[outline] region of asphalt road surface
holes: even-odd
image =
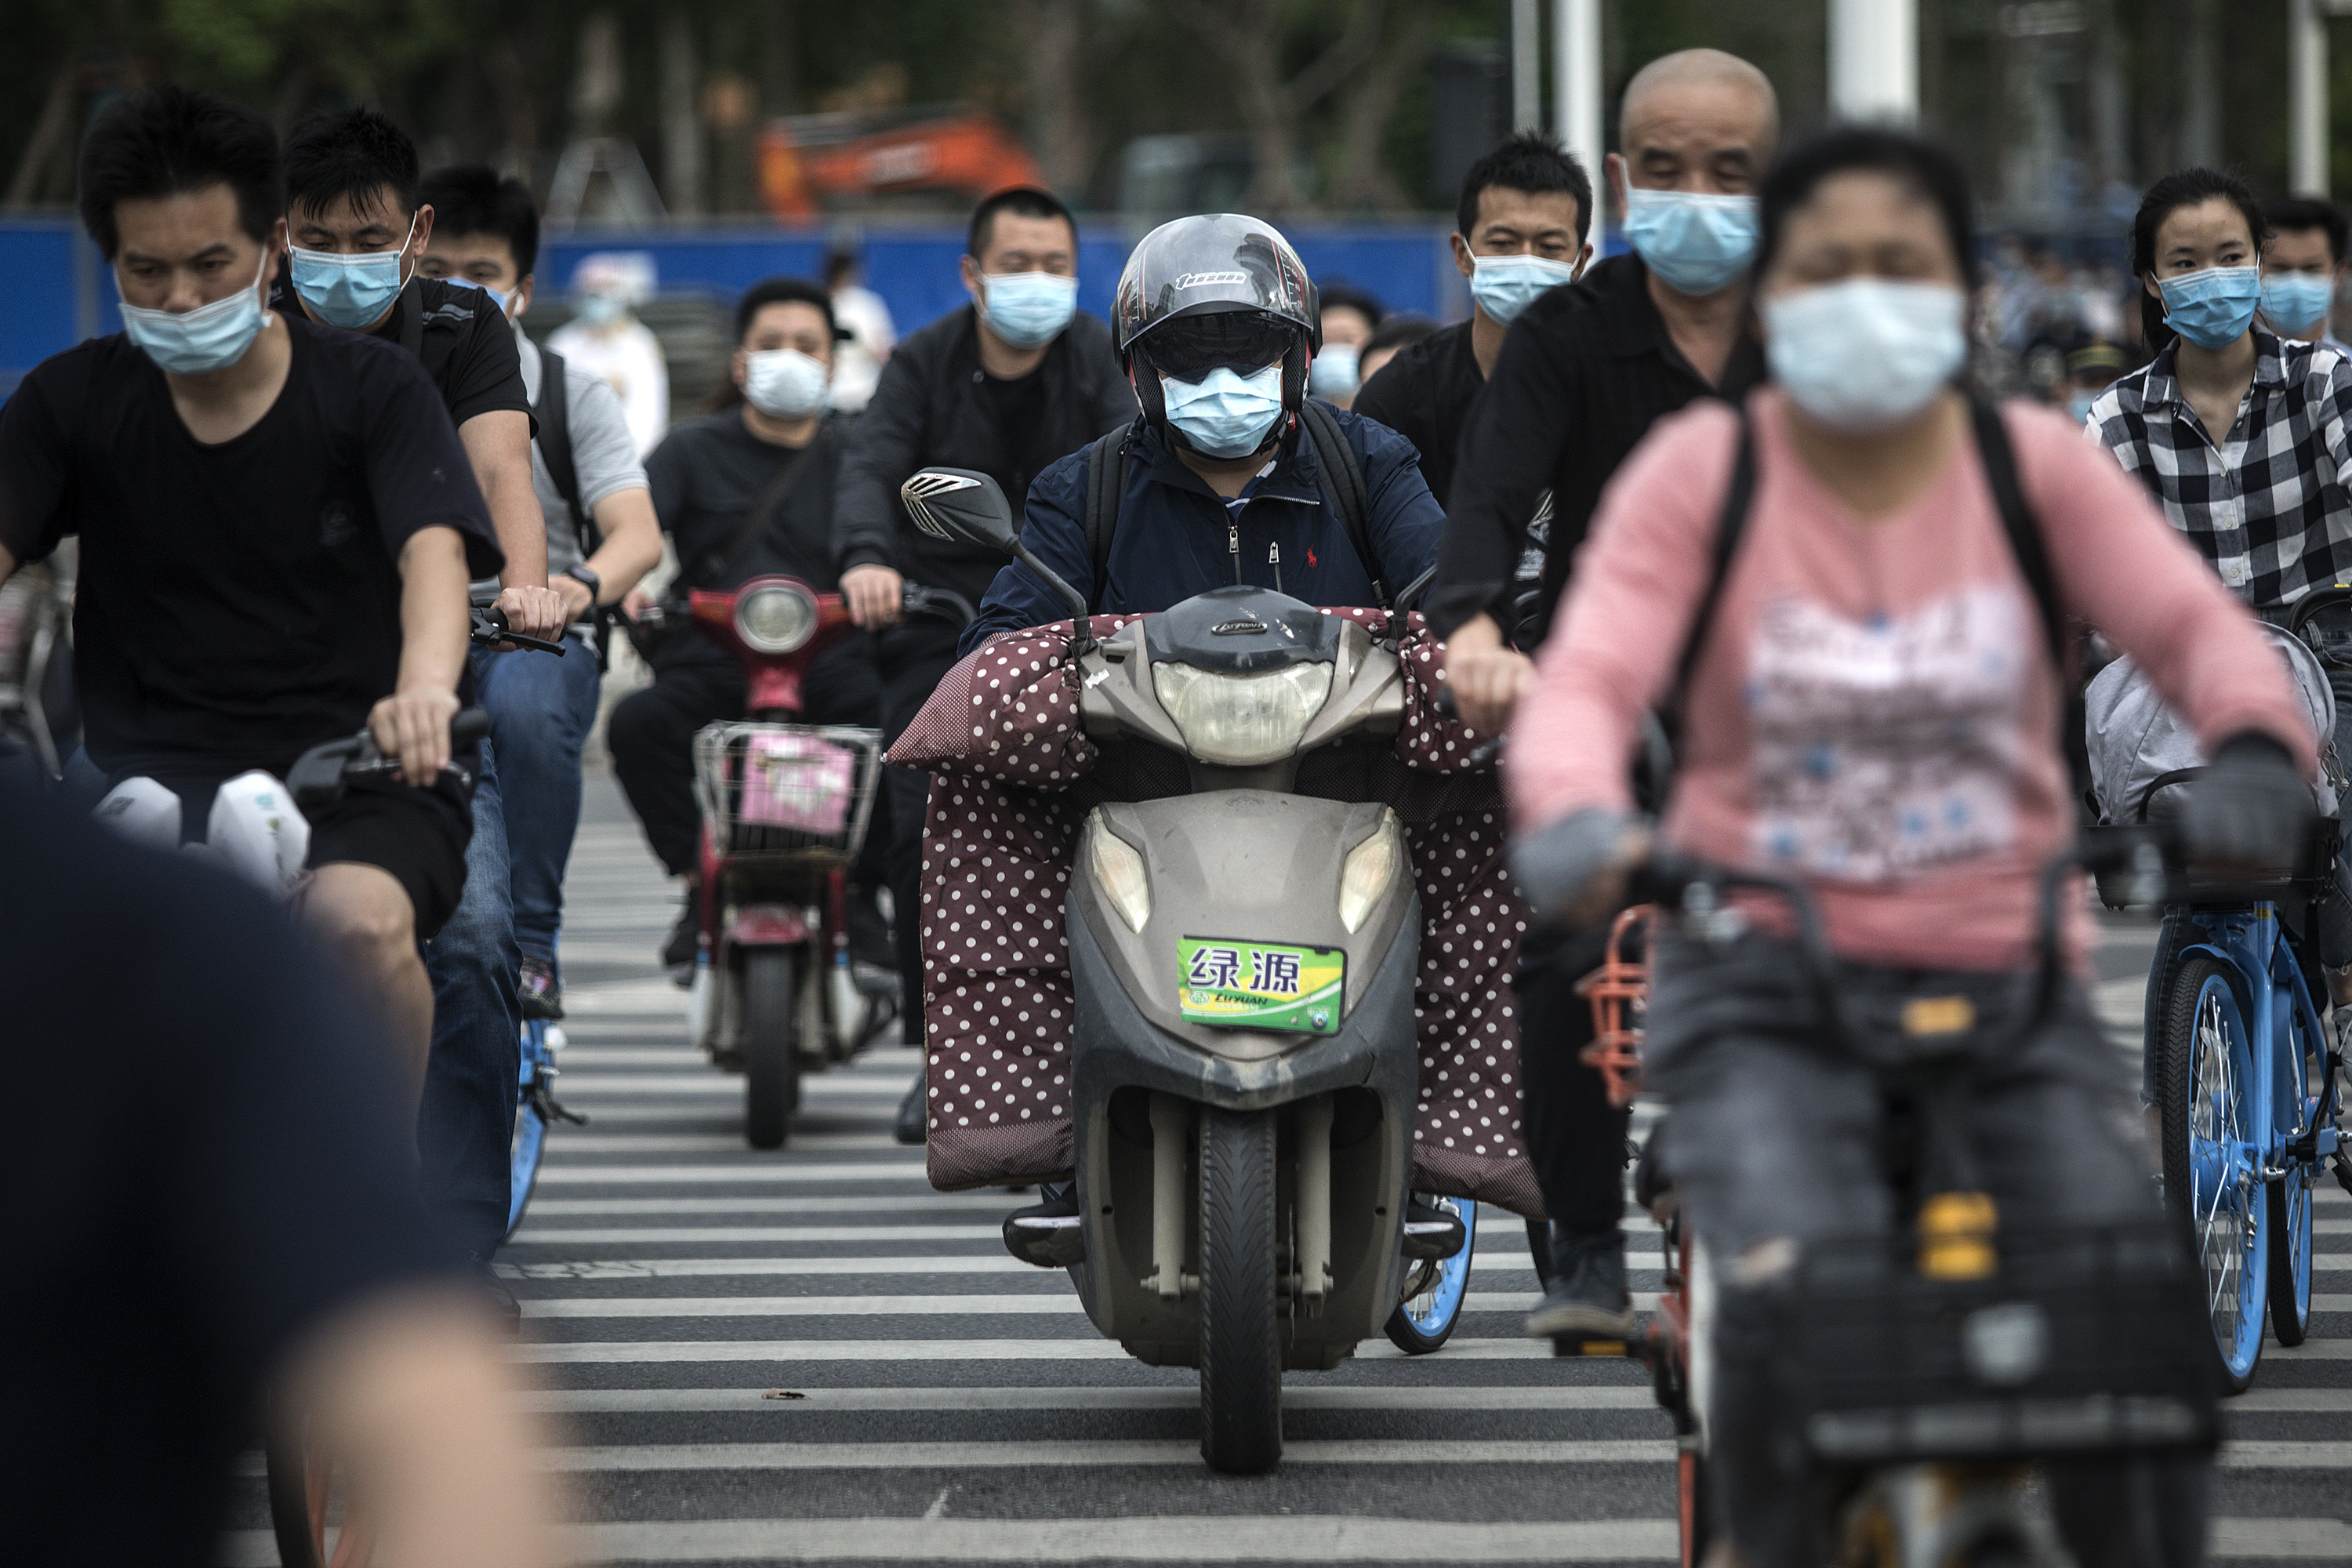
[[[1536,1287],[1519,1221],[1497,1209],[1483,1213],[1466,1313],[1450,1346],[1412,1359],[1378,1340],[1334,1373],[1287,1377],[1285,1464],[1264,1479],[1213,1477],[1198,1459],[1194,1373],[1140,1366],[1093,1333],[1065,1277],[1008,1258],[996,1226],[1019,1196],[932,1192],[919,1152],[892,1145],[887,1127],[918,1055],[895,1044],[808,1080],[790,1148],[757,1154],[741,1143],[741,1079],[717,1072],[686,1046],[681,1000],[651,959],[675,906],[616,792],[595,780],[570,873],[564,952],[571,1014],[560,1094],[593,1120],[556,1131],[532,1210],[502,1260],[527,1312],[521,1356],[562,1435],[551,1462],[574,1489],[583,1559],[637,1563],[1662,1563],[1677,1555],[1670,1433],[1636,1364],[1557,1361],[1517,1331]],[[2214,1505],[2216,1561],[2352,1563],[2352,1203],[2330,1182],[2321,1194],[2314,1335],[2299,1351],[2269,1345],[2253,1392],[2231,1402]],[[2116,924],[2102,960],[2102,1005],[2124,1041],[2136,1042],[2149,931]],[[1636,1292],[1657,1289],[1655,1229],[1628,1209]],[[264,1531],[232,1537],[231,1561],[274,1562]]]

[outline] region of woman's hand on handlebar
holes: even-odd
[[[861,629],[873,630],[895,625],[901,618],[905,582],[898,572],[886,565],[868,563],[851,568],[841,577],[841,588],[854,624]]]
[[[1593,807],[1574,811],[1536,831],[1514,839],[1509,857],[1511,873],[1542,914],[1577,930],[1594,926],[1625,905],[1633,871],[1649,859],[1654,846],[1654,828],[1645,818],[1612,808]]]
[[[396,693],[379,701],[370,712],[369,726],[378,747],[387,757],[398,759],[402,781],[420,788],[433,784],[451,761],[450,722],[460,709],[455,692],[442,688],[425,688]]]

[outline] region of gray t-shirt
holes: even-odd
[[[648,483],[617,394],[602,377],[568,360],[565,363],[569,435],[582,509],[589,512],[607,496],[632,487],[645,489]],[[585,560],[566,502],[555,485],[536,438],[531,448],[533,486],[545,520],[549,574],[551,577]],[[539,346],[518,330],[517,336],[525,391],[535,407],[540,400],[543,359]],[[495,596],[498,584],[493,580],[474,584],[476,597]]]

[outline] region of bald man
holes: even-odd
[[[1447,648],[1448,680],[1466,721],[1489,733],[1505,727],[1605,483],[1656,419],[1704,396],[1739,397],[1765,375],[1761,344],[1747,331],[1748,274],[1758,236],[1753,195],[1778,140],[1778,102],[1770,83],[1753,65],[1719,51],[1698,48],[1660,58],[1635,74],[1623,94],[1619,152],[1607,156],[1605,175],[1633,253],[1602,260],[1579,281],[1547,291],[1515,321],[1464,430],[1429,613]],[[1577,1058],[1591,1037],[1590,1010],[1572,985],[1599,961],[1598,946],[1538,930],[1525,941],[1519,973],[1527,1132],[1551,1226],[1544,1298],[1528,1321],[1530,1335],[1624,1333],[1633,1323],[1620,1233],[1625,1115],[1610,1108],[1600,1076]],[[1522,562],[1541,574],[1532,593],[1521,579]]]

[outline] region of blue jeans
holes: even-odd
[[[519,962],[509,888],[509,852],[494,745],[486,743],[473,807],[473,834],[467,851],[467,880],[457,910],[426,949],[426,965],[434,994],[434,1030],[418,1127],[421,1184],[428,1204],[467,1249],[487,1258],[503,1239],[509,1208],[510,1149],[518,1094],[520,1013],[517,987]]]
[[[498,755],[511,880],[514,936],[521,952],[554,964],[561,924],[563,879],[582,807],[582,753],[599,706],[600,680],[593,646],[582,637],[566,637],[567,654],[560,658],[535,651],[471,651],[478,684],[477,702],[491,718]]]

